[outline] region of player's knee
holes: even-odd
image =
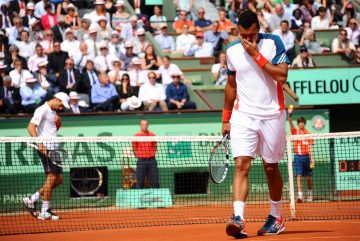
[[[250,171],[251,163],[246,161],[239,160],[238,162],[238,159],[235,163],[235,168],[237,171],[243,175],[248,175],[249,171]]]
[[[266,164],[264,168],[267,175],[268,176],[272,176],[277,175],[279,174],[279,170],[278,165],[273,164],[269,165],[271,164],[267,165]]]

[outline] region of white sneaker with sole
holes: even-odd
[[[38,217],[38,219],[43,220],[49,220],[47,219],[55,220],[59,220],[60,218],[59,216],[54,213],[49,209],[46,211],[41,211],[41,212]]]

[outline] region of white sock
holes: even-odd
[[[270,215],[274,216],[275,217],[280,217],[281,215],[281,200],[279,201],[274,201],[270,200],[271,206]]]
[[[310,189],[308,190],[308,194],[312,196],[313,195],[313,191],[314,190]]]
[[[42,207],[41,211],[43,212],[47,211],[50,207],[50,201],[44,201],[43,200]]]
[[[236,216],[240,216],[242,220],[244,220],[244,216],[245,202],[239,201],[234,201],[233,203],[234,211],[234,215]]]
[[[302,192],[298,192],[298,198],[302,198],[301,199],[303,198]]]
[[[39,192],[38,191],[34,193],[30,198],[31,201],[33,202],[37,202],[40,198],[41,196]]]

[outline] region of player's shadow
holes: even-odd
[[[279,235],[292,234],[299,234],[314,233],[325,233],[334,232],[331,230],[292,230],[288,231],[285,231]]]

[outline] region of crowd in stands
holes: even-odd
[[[171,56],[209,57],[216,56],[218,60],[211,70],[216,85],[225,85],[227,77],[225,46],[238,39],[237,14],[247,8],[257,13],[260,21],[261,33],[272,33],[279,36],[283,41],[292,66],[301,68],[316,66],[310,55],[316,53],[330,52],[342,54],[350,63],[360,64],[359,33],[360,14],[355,10],[360,0],[333,0],[232,0],[220,1],[217,19],[206,19],[206,9],[202,7],[195,9],[193,0],[176,0],[176,19],[172,19],[162,14],[162,6],[146,6],[146,0],[129,0],[128,2],[135,11],[133,15],[125,11],[125,0],[94,0],[90,1],[74,0],[0,0],[0,113],[31,113],[40,105],[60,91],[68,93],[72,102],[70,112],[76,113],[99,111],[129,111],[134,110],[161,111],[185,109],[196,109],[196,104],[190,100],[183,72],[177,65],[171,62]],[[316,30],[326,30],[339,28],[339,34],[328,48],[316,40]],[[156,43],[162,53],[158,55],[156,49],[146,37],[146,32],[153,34]],[[173,32],[169,32],[170,26]]]

